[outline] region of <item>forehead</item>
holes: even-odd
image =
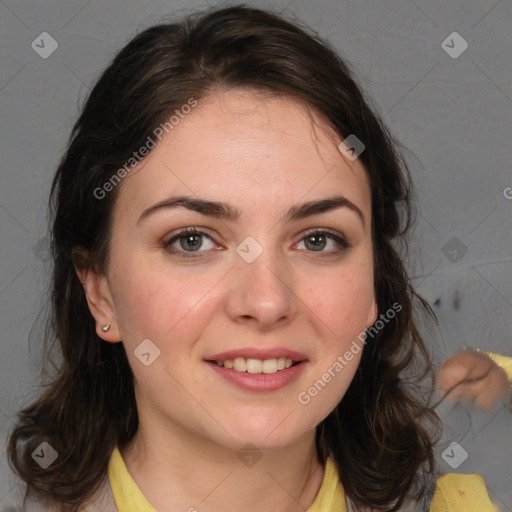
[[[118,212],[128,216],[138,214],[150,205],[176,194],[196,195],[202,198],[232,202],[242,211],[256,203],[268,207],[268,211],[278,211],[298,202],[315,199],[336,193],[344,195],[357,204],[368,219],[371,213],[367,173],[358,159],[352,162],[345,159],[338,149],[340,138],[316,113],[294,98],[280,97],[245,89],[234,89],[211,94],[200,101],[188,114],[180,116],[179,120],[150,153],[122,182],[118,200]]]

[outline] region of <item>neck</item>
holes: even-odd
[[[127,444],[119,447],[128,471],[143,494],[158,512],[169,512],[179,510],[194,512],[239,512],[241,508],[246,512],[261,512],[271,510],[275,512],[303,512],[312,505],[323,480],[324,469],[318,460],[315,444],[315,431],[310,431],[291,445],[278,450],[254,453],[259,460],[241,460],[239,451],[232,450],[184,430],[178,426],[166,424],[165,428],[156,428],[153,421],[150,431],[141,417],[139,419],[139,429],[133,439]]]

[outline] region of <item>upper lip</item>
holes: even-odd
[[[305,355],[299,352],[285,348],[278,347],[267,349],[259,348],[242,348],[234,349],[206,357],[205,360],[210,361],[218,361],[220,362],[228,360],[232,360],[238,357],[257,359],[264,360],[269,359],[280,358],[290,359],[296,362],[302,361],[308,359]]]

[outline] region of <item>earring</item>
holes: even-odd
[[[106,324],[108,325],[103,325],[101,328],[103,332],[107,332],[110,327],[110,324]]]

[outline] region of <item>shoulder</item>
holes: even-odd
[[[484,480],[480,475],[474,474],[461,474],[447,473],[438,478],[435,492],[430,507],[430,512],[498,512],[498,507],[491,502]]]

